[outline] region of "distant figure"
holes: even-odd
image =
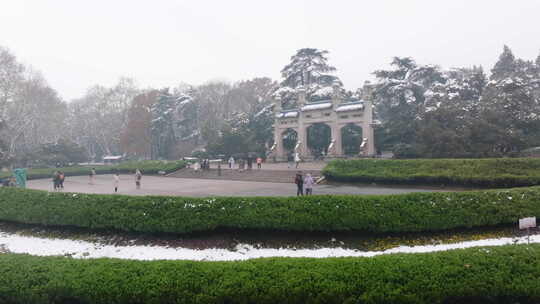
[[[247,169],[250,170],[252,169],[252,164],[253,160],[251,156],[248,156],[247,161]]]
[[[117,193],[119,186],[120,177],[119,179],[119,174],[118,172],[113,175],[114,183],[114,189],[115,193]]]
[[[3,183],[3,187],[16,187],[16,181],[15,177],[11,176],[11,177],[4,179]]]
[[[92,168],[89,174],[89,184],[92,185],[94,184],[94,177],[96,174],[95,168]]]
[[[244,159],[240,159],[239,162],[239,171],[242,171],[240,172],[244,171],[245,165],[245,161]]]
[[[313,179],[310,173],[307,173],[304,179],[304,183],[305,195],[312,195],[313,191],[314,180]]]
[[[235,165],[235,160],[233,156],[231,156],[228,161],[229,169],[234,169]]]
[[[64,189],[64,185],[65,175],[62,171],[59,171],[59,186],[62,190]]]
[[[259,169],[263,168],[262,167],[262,159],[263,158],[259,157],[256,159],[257,167]]]
[[[136,189],[140,189],[141,187],[141,183],[142,175],[141,171],[137,168],[135,172],[135,177]]]
[[[53,182],[53,190],[56,191],[59,189],[59,184],[60,176],[58,171],[55,171],[53,174],[52,180]]]
[[[294,156],[295,168],[298,168],[299,165],[301,160],[300,156],[298,152],[296,152]]]
[[[297,196],[302,196],[303,194],[303,187],[304,182],[303,178],[302,173],[301,171],[298,171],[295,177],[294,183],[297,185]]]

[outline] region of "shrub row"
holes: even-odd
[[[428,159],[394,160],[367,159],[357,160],[336,160],[329,163],[323,171],[326,179],[345,182],[355,182],[401,184],[416,184],[449,185],[498,188],[540,185],[540,158],[499,158],[497,159]]]
[[[491,226],[516,223],[518,218],[526,216],[540,216],[540,186],[507,190],[493,190],[441,193],[415,193],[395,195],[342,196],[334,195],[295,197],[223,197],[201,198],[162,196],[133,196],[51,192],[12,188],[0,188],[0,220],[47,225],[68,225],[91,228],[102,228],[144,232],[190,233],[196,231],[210,231],[220,228],[247,229],[264,229],[294,231],[334,231],[357,230],[372,232],[395,232],[434,231],[465,227]]]
[[[540,245],[508,245],[510,246],[477,248],[425,254],[399,254],[365,258],[328,258],[324,259],[290,258],[259,259],[239,262],[136,261],[107,259],[85,260],[57,257],[39,257],[11,254],[0,254],[0,302],[5,303],[540,303]]]
[[[59,170],[65,173],[66,176],[72,176],[89,175],[91,168],[95,168],[97,174],[110,174],[115,172],[124,173],[133,173],[138,168],[145,174],[156,174],[161,171],[168,173],[173,172],[182,168],[186,165],[184,161],[142,161],[138,162],[130,161],[116,165],[104,166],[81,166],[57,168],[32,168],[27,171],[27,179],[33,179],[48,178],[52,176],[55,171]],[[12,174],[8,172],[0,172],[0,178],[9,176]]]

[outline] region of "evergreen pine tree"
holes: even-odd
[[[439,67],[430,65],[419,65],[411,58],[403,58],[395,57],[392,62],[393,69],[389,70],[379,70],[374,73],[378,79],[375,92],[375,102],[377,114],[383,121],[383,127],[387,130],[384,145],[389,148],[398,144],[412,145],[416,142],[418,137],[416,132],[426,110],[426,93],[429,88],[436,84],[443,84],[445,80],[441,72]]]
[[[505,44],[503,48],[503,53],[499,57],[497,62],[491,71],[492,74],[490,80],[500,80],[504,78],[512,75],[515,70],[515,58],[510,48]]]
[[[482,117],[491,127],[490,132],[495,130],[492,150],[498,151],[502,154],[507,154],[517,152],[532,145],[540,145],[540,106],[535,96],[538,86],[538,74],[536,65],[531,61],[515,59],[507,46],[493,69],[493,73],[482,97],[481,107],[482,111]]]
[[[291,62],[282,69],[281,72],[283,78],[282,85],[294,88],[301,86],[306,86],[319,81],[319,80],[331,83],[336,78],[329,77],[329,73],[336,71],[336,68],[328,64],[327,54],[330,53],[326,50],[321,50],[313,48],[304,48],[297,51],[296,54],[291,57]]]
[[[304,48],[299,50],[291,58],[291,62],[284,67],[281,72],[283,78],[279,88],[275,91],[274,96],[279,96],[284,104],[284,108],[296,107],[295,102],[298,97],[297,93],[297,89],[301,88],[305,90],[307,98],[312,101],[330,99],[333,92],[332,86],[336,84],[342,87],[342,84],[338,77],[331,74],[337,70],[334,66],[329,65],[327,56],[328,50],[321,50],[313,48]],[[345,90],[341,87],[341,93],[344,94]]]
[[[151,127],[152,131],[152,151],[153,158],[162,158],[167,159],[168,155],[168,149],[175,144],[175,132],[173,123],[174,121],[174,111],[176,107],[176,99],[170,94],[168,89],[164,89],[158,97],[157,101],[153,104],[151,109],[152,115]]]

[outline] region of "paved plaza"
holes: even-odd
[[[201,197],[210,196],[292,196],[296,194],[296,185],[292,184],[263,182],[235,181],[202,179],[195,179],[153,176],[143,176],[141,189],[136,189],[133,175],[120,175],[119,194],[138,195],[167,195]],[[313,194],[394,194],[414,192],[450,191],[426,187],[422,188],[403,186],[394,187],[390,186],[360,185],[327,185],[315,185]],[[96,193],[105,194],[114,193],[114,180],[112,175],[96,175],[94,185],[89,185],[89,176],[66,177],[64,192]],[[28,188],[52,191],[53,186],[51,179],[28,180]]]

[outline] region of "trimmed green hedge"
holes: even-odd
[[[383,183],[392,184],[452,185],[463,186],[499,188],[540,185],[540,158],[498,158],[493,159],[423,159],[401,160],[365,159],[357,160],[336,160],[329,163],[322,172],[328,180],[347,182]]]
[[[32,168],[27,170],[27,179],[33,179],[48,178],[52,176],[55,171],[59,170],[64,172],[66,176],[72,176],[89,175],[91,168],[95,168],[97,174],[110,174],[115,172],[126,173],[133,173],[138,168],[145,174],[156,174],[160,171],[164,171],[168,173],[181,169],[185,167],[185,161],[143,161],[139,162],[132,161],[128,162],[124,162],[118,165],[102,166],[81,166],[58,168]],[[11,172],[0,172],[0,178],[11,176]]]
[[[357,230],[375,232],[395,232],[434,231],[465,227],[491,226],[516,223],[518,218],[526,216],[540,216],[540,186],[507,190],[494,190],[442,193],[415,193],[395,195],[342,196],[333,195],[294,197],[227,197],[199,198],[164,196],[133,196],[51,192],[12,188],[0,188],[0,220],[47,225],[68,225],[91,228],[106,228],[144,232],[190,233],[196,231],[211,231],[219,228],[283,230],[288,231],[334,231]]]
[[[425,254],[396,254],[367,258],[332,258],[320,259],[298,258],[282,258],[260,259],[239,262],[137,261],[109,259],[83,260],[58,257],[39,257],[11,254],[0,254],[0,302],[5,303],[223,303],[540,303],[540,244],[511,246],[476,248]]]

